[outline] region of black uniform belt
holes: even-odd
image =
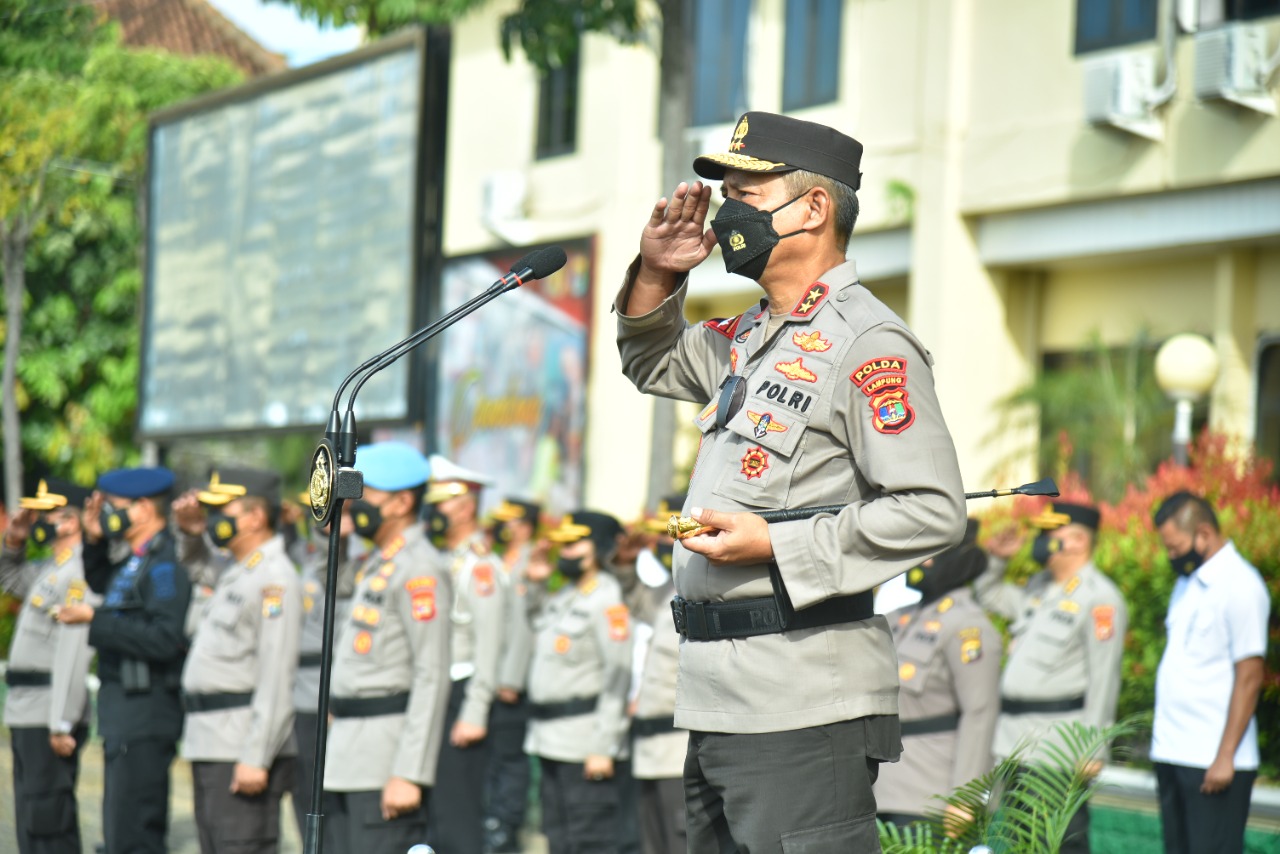
[[[1084,709],[1085,701],[1083,696],[1063,699],[1038,701],[1024,700],[1017,700],[1006,698],[1001,698],[1001,713],[1015,715],[1033,713],[1046,713],[1074,711]]]
[[[334,717],[351,718],[371,717],[404,713],[408,707],[410,695],[406,692],[380,697],[359,698],[351,697],[332,697],[330,701],[330,711]]]
[[[314,653],[304,653],[299,656],[298,666],[301,668],[314,668],[322,666],[322,653],[318,652]]]
[[[914,736],[954,731],[958,728],[959,720],[959,714],[952,714],[901,722],[901,736]]]
[[[532,718],[542,720],[568,717],[595,712],[598,700],[597,696],[571,699],[566,701],[547,703],[531,703],[530,710]]]
[[[868,591],[848,596],[831,598],[803,610],[794,610],[786,606],[780,607],[777,596],[719,602],[692,602],[676,596],[671,604],[676,631],[690,641],[699,641],[749,637],[865,620],[874,615],[872,594]]]
[[[26,671],[10,669],[6,671],[5,680],[7,685],[15,687],[19,686],[26,687],[47,686],[51,685],[51,673],[44,671]]]
[[[631,729],[633,737],[639,738],[668,733],[675,731],[674,716],[667,716],[663,717],[657,717],[637,718],[633,719]]]
[[[194,713],[216,711],[245,707],[251,705],[253,692],[227,693],[209,693],[195,694],[183,692],[182,697],[183,709],[188,713]]]

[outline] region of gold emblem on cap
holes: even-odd
[[[730,151],[740,151],[744,146],[744,140],[748,132],[748,121],[746,116],[744,115],[735,129],[733,137],[729,147]]]

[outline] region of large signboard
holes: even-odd
[[[323,425],[339,381],[358,363],[412,331],[418,241],[414,232],[418,211],[423,49],[419,38],[398,38],[341,59],[259,83],[157,116],[152,122],[148,218],[148,253],[139,422],[140,434],[155,437]],[[408,359],[389,368],[362,391],[357,411],[362,421],[396,421],[410,416]]]
[[[594,253],[590,239],[561,242],[569,259],[564,269],[546,280],[530,283],[491,302],[444,333],[438,359],[435,448],[455,462],[494,477],[498,484],[484,496],[488,506],[509,495],[537,500],[554,514],[574,509],[582,499],[585,400]],[[477,294],[506,273],[513,262],[527,253],[527,249],[485,254],[447,261],[443,278],[442,306],[446,311]]]

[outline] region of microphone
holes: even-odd
[[[545,278],[559,271],[567,262],[567,255],[561,247],[553,246],[536,250],[513,264],[509,269],[509,274],[499,281],[514,283],[511,287],[518,287],[526,282]]]

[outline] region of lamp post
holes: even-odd
[[[1174,460],[1181,465],[1188,465],[1188,446],[1191,440],[1191,422],[1194,403],[1209,391],[1216,379],[1219,371],[1219,357],[1212,343],[1200,335],[1185,333],[1170,337],[1158,350],[1155,361],[1155,371],[1157,383],[1167,396],[1175,402],[1175,422],[1172,435]]]

